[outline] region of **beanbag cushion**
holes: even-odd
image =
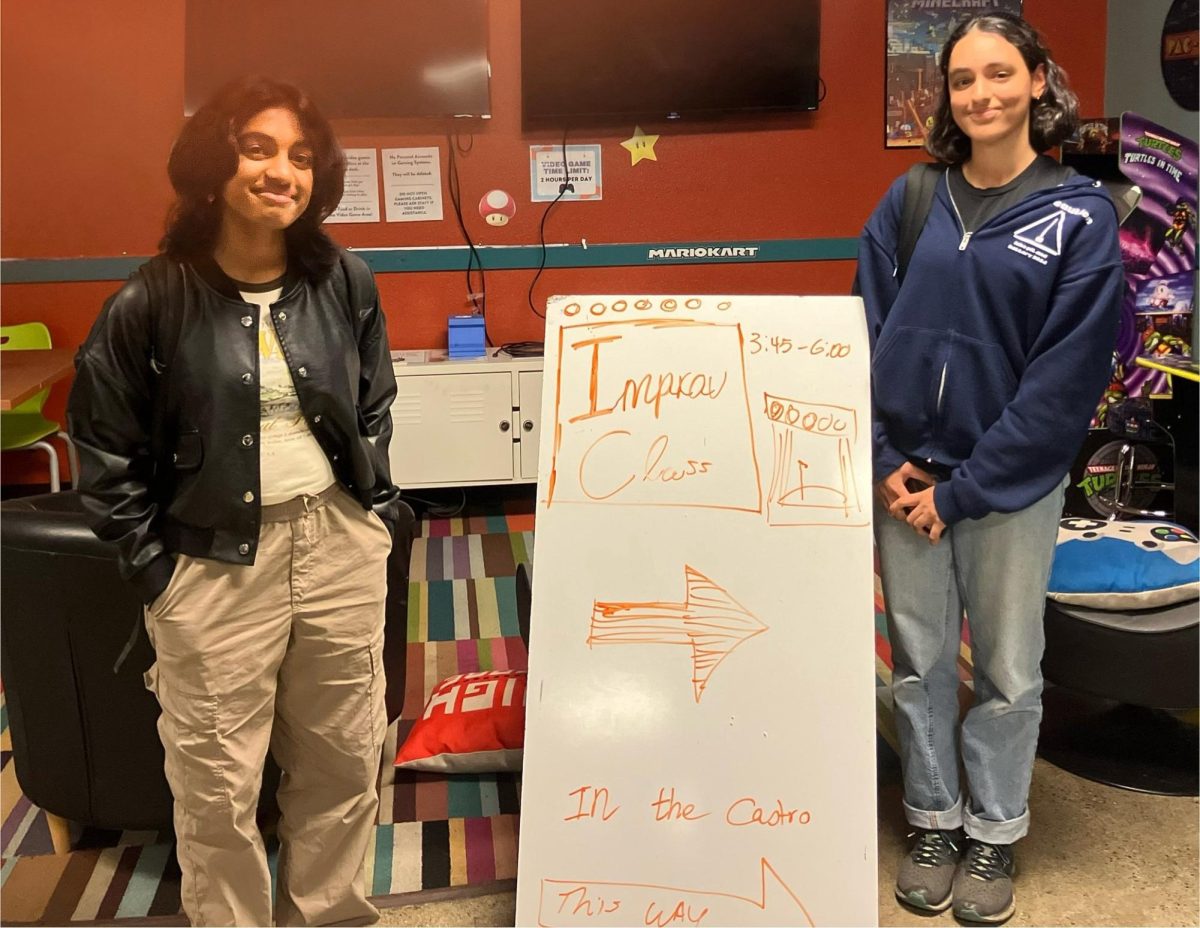
[[[1048,596],[1056,601],[1099,609],[1142,609],[1176,604],[1197,598],[1200,593],[1200,544],[1190,531],[1174,523],[1153,521],[1105,521],[1073,517],[1061,519]]]
[[[419,719],[399,749],[395,762],[396,767],[425,771],[457,773],[477,773],[520,770],[522,765],[525,717],[526,672],[522,671],[487,671],[450,676],[435,686]]]

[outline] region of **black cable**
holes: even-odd
[[[544,343],[540,341],[520,341],[507,343],[496,350],[494,356],[502,352],[514,358],[542,357],[544,353]]]
[[[552,209],[568,191],[574,192],[574,187],[570,180],[569,167],[567,156],[567,127],[564,126],[563,137],[561,146],[564,172],[564,180],[560,187],[558,195],[547,206],[543,214],[539,227],[539,234],[541,249],[541,255],[538,269],[530,285],[527,298],[530,309],[536,316],[544,320],[545,314],[538,311],[533,301],[533,294],[535,286],[544,270],[547,258],[547,246],[545,238],[545,228],[547,219]]]
[[[460,181],[456,155],[457,145],[448,133],[448,173],[447,184],[453,209],[463,238],[469,249],[469,254],[466,272],[466,283],[468,298],[476,309],[478,308],[473,295],[474,291],[472,286],[471,273],[476,255],[475,249],[465,226],[461,209],[461,202]]]
[[[466,272],[466,282],[468,298],[481,315],[486,315],[486,293],[482,262],[466,228],[461,206],[460,180],[455,153],[459,148],[456,138],[453,142],[448,135],[449,151],[449,170],[448,187],[452,204],[460,230],[469,250],[469,254]],[[476,302],[471,273],[475,262],[479,264],[481,277],[480,302]]]
[[[453,209],[460,231],[469,251],[466,269],[466,285],[468,299],[484,321],[484,331],[486,344],[490,347],[493,343],[487,330],[486,301],[486,276],[481,258],[467,230],[462,212],[460,182],[456,153],[460,150],[464,153],[473,147],[473,138],[470,148],[460,149],[457,136],[447,133],[448,151],[448,175],[447,184]],[[472,273],[474,264],[478,264],[480,285],[478,291],[473,290]],[[477,291],[479,296],[477,301],[475,296]]]
[[[565,125],[563,135],[561,146],[563,160],[564,174],[564,182],[560,189],[560,194],[567,191],[574,192],[574,187],[570,180],[569,169],[569,163],[567,159],[567,129]]]
[[[827,95],[827,86],[822,78],[818,76],[819,91],[817,99],[818,104],[824,101]]]

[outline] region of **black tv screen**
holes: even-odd
[[[187,0],[185,34],[185,112],[190,115],[223,83],[246,74],[259,74],[294,83],[308,91],[324,114],[329,118],[489,116],[489,66],[487,36],[487,0],[295,0],[285,3],[238,0]]]
[[[816,109],[818,100],[820,0],[522,0],[522,92],[525,123],[576,123],[591,118],[605,120],[619,117],[672,118],[736,112],[802,111]]]

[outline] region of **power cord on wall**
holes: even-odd
[[[527,297],[529,307],[533,313],[541,319],[545,319],[545,314],[537,309],[533,301],[533,294],[535,286],[544,270],[547,258],[547,246],[545,236],[546,222],[551,211],[567,192],[574,192],[574,185],[571,183],[567,155],[567,129],[565,126],[561,145],[564,175],[564,180],[559,186],[558,195],[547,206],[543,213],[539,227],[539,235],[541,250],[540,260],[538,269],[530,285]]]
[[[468,248],[468,261],[466,267],[466,281],[467,299],[475,312],[483,318],[486,344],[490,347],[493,343],[487,329],[486,304],[486,276],[482,261],[466,227],[462,209],[460,183],[457,155],[469,153],[473,147],[473,135],[469,145],[461,147],[458,135],[447,133],[448,157],[448,172],[447,185],[453,210],[462,236]],[[474,289],[472,274],[475,265],[478,265],[479,289]]]

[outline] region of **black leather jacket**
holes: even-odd
[[[244,302],[231,282],[211,260],[186,264],[161,255],[144,264],[105,305],[75,361],[77,369],[68,404],[68,427],[80,454],[82,495],[96,535],[119,545],[121,571],[149,603],[165,589],[173,572],[176,552],[247,566],[255,561],[260,522],[258,307]],[[391,527],[399,494],[390,477],[387,449],[392,430],[390,408],[396,389],[384,321],[372,275],[361,258],[343,251],[339,265],[318,282],[290,271],[270,313],[305,415],[339,482],[367,508],[373,507]]]

